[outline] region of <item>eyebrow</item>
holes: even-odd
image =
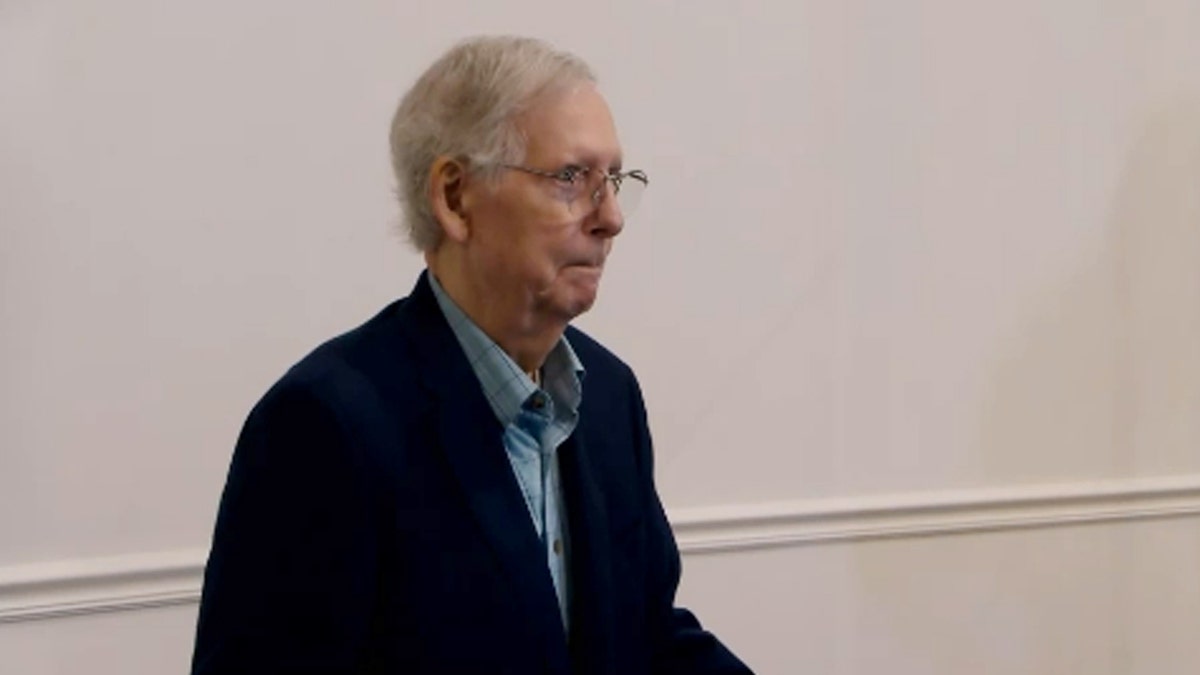
[[[603,163],[596,161],[596,155],[588,152],[581,152],[568,154],[569,158],[573,157],[575,159],[568,159],[561,163],[565,165],[573,164],[583,167],[596,168],[600,168]],[[618,155],[614,161],[604,168],[607,172],[620,172],[623,167],[623,156]]]

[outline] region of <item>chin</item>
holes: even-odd
[[[578,291],[568,294],[564,297],[556,298],[547,303],[547,310],[567,321],[571,320],[591,309],[596,299],[596,294],[592,292],[583,292]]]
[[[585,313],[591,309],[594,303],[594,297],[585,300],[581,299],[575,302],[570,303],[564,306],[561,313],[567,320],[573,319]]]
[[[564,321],[569,321],[591,309],[598,297],[600,270],[596,268],[582,268],[573,268],[566,274],[562,274],[545,287],[537,303],[542,314],[556,317]]]

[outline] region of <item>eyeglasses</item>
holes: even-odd
[[[648,184],[648,177],[644,171],[634,170],[623,172],[611,172],[585,167],[570,165],[556,171],[550,171],[517,165],[501,164],[502,167],[553,180],[561,190],[561,196],[568,205],[573,215],[588,215],[598,207],[605,196],[607,183],[612,185],[612,191],[623,216],[628,217],[636,208]]]

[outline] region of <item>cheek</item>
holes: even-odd
[[[496,284],[541,287],[551,284],[568,258],[565,243],[552,230],[522,226],[504,231],[494,230],[481,248],[481,255],[475,263],[487,269],[487,274]]]
[[[564,214],[559,204],[552,202],[542,193],[537,199],[516,198],[495,204],[481,227],[481,242],[488,253],[488,264],[502,274],[523,276],[529,281],[549,282],[559,275],[561,268],[572,260],[580,246],[575,240],[582,231],[582,223],[572,219]]]
[[[546,238],[543,249],[549,261],[558,269],[577,263],[584,248],[584,242],[578,241],[579,237],[573,225],[561,225],[553,235]]]
[[[521,251],[520,255],[530,263],[540,268],[547,267],[556,269],[567,264],[572,258],[574,250],[578,248],[578,242],[574,241],[573,224],[548,217],[539,221],[527,221],[526,225],[518,235],[519,239],[513,241],[513,246]]]

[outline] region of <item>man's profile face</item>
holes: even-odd
[[[490,298],[504,306],[567,321],[589,309],[595,300],[603,267],[614,238],[623,228],[623,217],[608,186],[597,205],[588,198],[571,200],[572,188],[553,178],[504,169],[493,188],[479,190],[473,206],[471,233],[466,249],[472,271]],[[521,166],[554,173],[572,165],[601,173],[620,168],[621,151],[610,110],[591,83],[543,96],[521,114],[516,123],[526,138],[526,156]]]

